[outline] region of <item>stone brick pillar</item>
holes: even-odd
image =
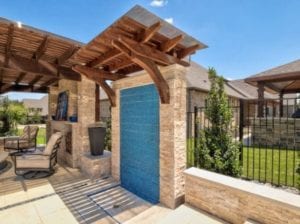
[[[76,144],[80,149],[81,154],[85,154],[84,153],[89,151],[89,143],[88,130],[88,126],[95,123],[95,82],[92,81],[88,79],[84,76],[82,76],[82,78],[81,82],[78,82],[78,124],[79,126],[77,136],[78,136]]]
[[[160,104],[160,187],[160,202],[168,207],[175,208],[184,201],[184,177],[183,172],[186,168],[186,83],[185,76],[186,70],[183,66],[176,65],[160,68],[162,74],[167,81],[170,89],[170,104]],[[116,180],[120,181],[120,95],[120,89],[129,88],[153,83],[149,75],[144,71],[137,75],[113,82],[113,87],[116,93],[116,107],[112,107],[112,175]]]
[[[51,116],[54,115],[55,115],[57,106],[57,100],[59,92],[59,91],[58,87],[51,86],[49,87],[48,100],[48,117],[46,127],[46,139],[48,140],[51,134],[51,120],[52,120]]]

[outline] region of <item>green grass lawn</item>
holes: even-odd
[[[37,145],[45,145],[46,143],[46,128],[40,127],[38,132],[37,139]],[[18,135],[20,135],[22,133],[23,129],[21,128],[22,129],[18,129]]]
[[[242,177],[263,182],[272,183],[276,185],[295,186],[297,185],[297,181],[300,176],[296,172],[297,167],[300,162],[299,155],[300,151],[296,151],[288,149],[277,149],[255,148],[249,147],[251,148],[244,147],[242,156],[243,160],[242,169]],[[193,154],[193,140],[191,139],[187,141],[187,158],[188,166],[193,166],[194,155]]]

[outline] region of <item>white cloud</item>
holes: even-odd
[[[150,4],[152,7],[162,7],[166,5],[167,5],[168,1],[169,0],[152,0]]]
[[[174,20],[171,16],[170,18],[165,18],[165,21],[171,24],[175,23],[174,22]]]

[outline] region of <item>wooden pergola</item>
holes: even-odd
[[[18,23],[1,18],[0,19],[0,94],[2,94],[10,91],[37,92],[46,93],[50,85],[56,85],[59,79],[81,80],[81,76],[72,70],[72,66],[76,64],[75,60],[70,59],[72,56],[83,44],[70,39],[66,38],[47,32],[40,30]]]
[[[280,100],[280,114],[283,114],[282,109],[283,95],[291,93],[300,93],[300,59],[290,63],[274,68],[258,74],[245,79],[246,82],[253,85],[258,87],[258,93],[260,104],[258,114],[262,116],[263,112],[263,108],[264,92],[265,90],[274,92],[279,94]]]
[[[112,107],[116,105],[115,94],[112,88],[107,84],[106,80],[116,80],[124,78],[137,71],[146,70],[151,77],[158,90],[162,103],[169,103],[170,98],[169,93],[169,88],[166,81],[161,74],[158,66],[166,66],[174,64],[179,64],[185,66],[190,66],[187,57],[192,54],[197,50],[205,48],[207,46],[196,40],[143,8],[139,6],[136,6],[128,12],[91,41],[80,49],[72,57],[78,64],[73,66],[73,70],[83,75],[99,84],[104,90],[110,99]]]

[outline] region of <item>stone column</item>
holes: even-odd
[[[185,76],[186,70],[183,66],[176,65],[160,68],[163,77],[167,80],[170,90],[170,104],[160,104],[160,187],[160,202],[171,208],[175,208],[184,201],[184,177],[183,172],[186,168],[186,83]],[[116,95],[116,107],[112,107],[112,175],[116,180],[120,180],[120,106],[120,89],[129,88],[153,83],[149,75],[144,71],[134,76],[119,80],[114,82],[113,85]]]
[[[59,92],[58,87],[51,86],[49,87],[48,98],[48,117],[46,127],[46,139],[48,140],[50,138],[51,132],[51,122],[52,118],[51,117],[56,114],[57,102],[57,100]]]
[[[187,71],[180,66],[175,66],[164,72],[164,77],[169,76],[167,80],[170,90],[170,104],[161,104],[160,107],[160,202],[171,208],[174,208],[184,202],[184,177],[183,172],[186,168],[186,87],[185,72]]]
[[[78,136],[76,144],[79,149],[81,155],[89,151],[89,143],[88,130],[88,126],[95,123],[95,82],[92,81],[88,79],[84,76],[82,76],[82,78],[81,82],[78,82],[78,131],[77,136]]]

